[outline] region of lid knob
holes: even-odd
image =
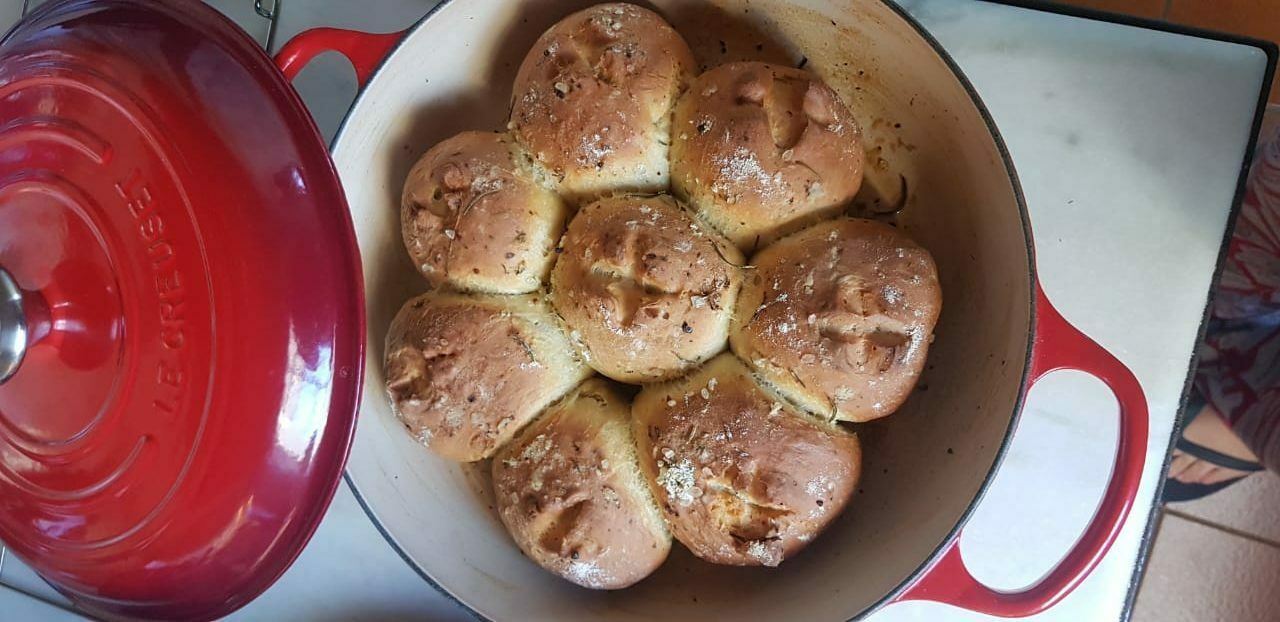
[[[24,357],[28,344],[28,326],[23,306],[24,296],[22,291],[9,273],[0,267],[0,384],[4,383],[16,373]]]

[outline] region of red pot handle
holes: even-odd
[[[277,66],[290,82],[315,57],[322,53],[332,51],[342,54],[354,66],[359,86],[363,89],[381,62],[404,36],[405,32],[378,34],[332,28],[316,28],[300,33],[284,45],[274,59]]]
[[[960,551],[959,534],[930,570],[896,601],[925,600],[949,604],[979,613],[1003,617],[1027,617],[1041,612],[1059,602],[1074,590],[1101,561],[1118,535],[1134,503],[1144,466],[1148,437],[1148,410],[1145,396],[1136,376],[1117,359],[1066,321],[1053,306],[1037,284],[1035,339],[1029,380],[1033,384],[1050,372],[1063,369],[1083,371],[1103,381],[1116,396],[1120,409],[1120,421],[1116,462],[1100,506],[1083,534],[1063,560],[1045,577],[1029,588],[1012,592],[993,590],[975,579],[965,566]]]

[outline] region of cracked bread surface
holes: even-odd
[[[699,558],[718,564],[775,567],[807,545],[846,507],[860,474],[861,450],[857,436],[829,423],[801,413],[755,381],[746,365],[727,352],[686,376],[667,383],[645,386],[632,405],[633,424],[641,465],[675,537]]]
[[[629,399],[607,381],[599,377],[590,379],[542,415],[493,458],[492,474],[499,515],[521,550],[542,567],[586,588],[617,589],[627,587],[646,577],[665,561],[671,545],[671,536],[640,473],[629,420]]]
[[[696,67],[691,51],[681,36],[655,12],[630,4],[612,3],[586,8],[556,23],[538,39],[520,66],[514,85],[510,127],[530,155],[530,162],[543,170],[565,198],[576,205],[618,191],[665,191],[669,185],[670,114],[677,98],[691,80]]]
[[[571,223],[561,243],[561,252],[552,273],[550,298],[571,331],[571,339],[581,347],[588,364],[606,376],[624,382],[646,382],[666,379],[692,368],[724,349],[734,303],[742,282],[740,253],[717,232],[701,224],[669,196],[629,195],[605,199],[584,207]]]
[[[937,270],[931,255],[897,228],[877,221],[843,218],[819,224],[775,243],[753,257],[754,270],[739,296],[730,337],[731,348],[767,382],[809,412],[833,419],[863,422],[892,414],[907,400],[923,370],[942,302]]]
[[[567,217],[567,208],[557,194],[539,185],[519,163],[518,148],[510,134],[493,132],[462,132],[439,143],[426,152],[413,167],[404,185],[401,203],[402,236],[415,267],[433,287],[448,286],[456,290],[501,294],[533,293],[544,285],[554,259],[554,251]]]
[[[590,375],[590,370],[576,357],[542,295],[486,296],[431,292],[408,301],[394,319],[387,335],[385,373],[387,390],[396,416],[418,442],[447,458],[468,463],[489,457],[535,416]]]
[[[756,62],[723,64],[700,75],[676,104],[672,125],[672,190],[747,254],[793,231],[838,214],[854,197],[861,186],[865,159],[860,126],[835,92],[815,76],[804,70]]]
[[[570,14],[542,35],[519,67],[506,132],[464,132],[433,147],[409,176],[401,208],[408,253],[435,291],[406,303],[387,336],[385,379],[395,414],[417,440],[448,459],[487,460],[502,521],[526,557],[566,580],[591,589],[621,589],[641,580],[664,563],[673,536],[704,561],[728,565],[777,566],[809,544],[849,505],[862,468],[859,438],[837,420],[859,422],[890,414],[903,403],[919,378],[942,300],[930,254],[889,225],[845,218],[844,211],[862,184],[864,161],[861,127],[833,90],[808,71],[760,63],[730,63],[694,78],[695,64],[682,37],[649,9],[613,2]]]

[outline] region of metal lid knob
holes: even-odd
[[[0,384],[4,383],[16,373],[24,357],[28,344],[28,328],[23,308],[23,295],[16,282],[8,272],[0,267]]]

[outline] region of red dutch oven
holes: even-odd
[[[867,183],[891,192],[900,178],[911,180],[901,223],[936,256],[947,301],[921,391],[896,416],[860,428],[869,468],[848,513],[783,572],[711,567],[677,549],[661,571],[632,589],[606,595],[570,587],[524,560],[488,507],[487,489],[474,469],[439,460],[402,433],[382,393],[379,361],[386,326],[404,300],[425,288],[400,245],[399,186],[418,153],[457,130],[502,127],[514,67],[541,31],[588,0],[446,0],[407,32],[380,36],[326,28],[301,34],[273,62],[227,19],[195,0],[60,0],[33,12],[0,45],[0,539],[82,609],[105,618],[210,619],[228,614],[270,587],[307,544],[343,473],[388,539],[423,577],[484,618],[501,619],[857,618],[896,601],[931,600],[997,616],[1030,616],[1065,598],[1102,559],[1128,516],[1140,480],[1147,443],[1146,400],[1132,372],[1056,313],[1036,281],[1030,227],[1012,164],[994,125],[968,82],[931,37],[895,5],[884,0],[654,1],[708,65],[750,55],[763,41],[787,63],[803,56],[866,120],[866,138],[880,165]],[[959,553],[960,532],[1000,465],[1029,387],[1050,371],[1080,369],[1105,381],[1121,405],[1117,461],[1099,509],[1077,544],[1044,580],[1017,593],[992,590],[970,576]],[[363,89],[329,152],[287,78],[324,50],[350,58]]]

